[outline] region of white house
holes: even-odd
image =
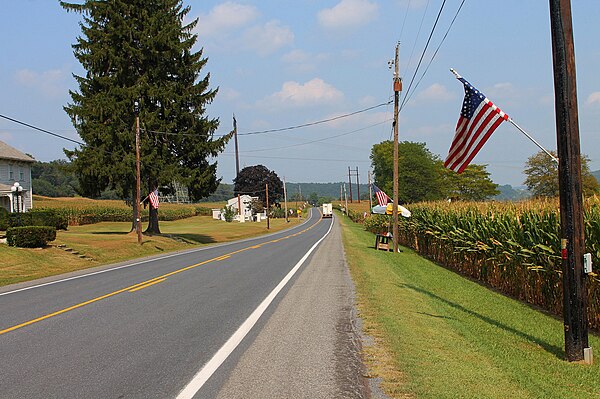
[[[253,200],[258,200],[258,197],[253,197],[249,195],[241,195],[239,199],[239,203],[241,203],[241,219],[238,210],[238,197],[235,197],[228,200],[226,206],[232,208],[235,212],[234,220],[243,222],[248,221],[252,221],[252,217],[251,204]],[[221,209],[213,209],[213,218],[218,219],[225,220]],[[261,214],[257,214],[257,221],[266,218]]]
[[[32,197],[31,168],[35,160],[29,156],[1,141],[0,142],[0,206],[12,212],[25,212],[33,207]],[[15,182],[23,189],[14,191],[10,189],[15,187]]]

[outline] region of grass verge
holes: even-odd
[[[0,243],[0,286],[37,279],[106,264],[173,251],[189,249],[197,246],[236,240],[273,232],[298,224],[305,220],[291,219],[289,224],[283,219],[271,219],[270,230],[266,230],[266,222],[258,223],[228,223],[213,219],[208,216],[198,216],[175,221],[160,221],[161,236],[144,236],[142,245],[137,244],[137,236],[129,231],[132,223],[122,222],[106,222],[81,226],[70,226],[67,231],[58,231],[56,240],[45,248],[30,249],[10,247]],[[63,244],[75,252],[67,252],[57,246]],[[79,258],[84,255],[88,258]]]
[[[365,356],[371,375],[383,379],[382,387],[390,397],[447,398],[600,398],[600,361],[591,366],[569,363],[563,360],[564,339],[562,322],[522,303],[501,295],[422,258],[409,249],[403,248],[402,253],[394,254],[374,250],[374,236],[346,218],[341,218],[346,255],[357,291],[358,310],[364,323],[365,333],[375,338],[375,345],[365,347]],[[600,352],[600,338],[590,335],[590,345]]]

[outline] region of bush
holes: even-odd
[[[56,239],[56,228],[49,226],[24,226],[22,227],[11,227],[7,229],[7,241],[8,245],[17,247],[32,248],[41,247],[45,246],[48,242]]]
[[[226,206],[222,211],[223,217],[224,217],[226,222],[232,222],[233,220],[234,215],[235,217],[236,212],[232,206]]]
[[[376,234],[380,234],[387,233],[390,225],[390,217],[383,215],[370,215],[365,219],[363,224],[365,229],[370,232]]]
[[[9,211],[4,208],[0,207],[0,231],[6,231],[9,226],[9,215],[10,215]]]
[[[69,220],[66,216],[54,209],[31,209],[27,212],[23,213],[14,213],[10,214],[8,224],[10,227],[25,226],[48,226],[53,227],[57,230],[67,230]]]
[[[270,215],[271,218],[284,218],[286,217],[285,213],[285,209],[281,208],[272,208]]]

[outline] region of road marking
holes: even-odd
[[[264,238],[269,235],[263,236],[253,237],[237,241],[229,242],[211,246],[200,248],[192,249],[146,260],[132,263],[85,274],[80,275],[57,280],[22,288],[1,293],[0,296],[3,296],[29,290],[82,278],[105,273],[142,264],[156,261],[187,254],[218,248],[224,246],[246,242]],[[308,218],[300,225],[288,228],[291,230],[302,226],[310,221],[312,219]],[[277,234],[287,231],[285,230],[270,234]],[[231,253],[233,254],[239,252],[237,251]]]
[[[206,382],[229,356],[236,348],[250,331],[278,294],[295,274],[314,250],[327,236],[332,229],[333,223],[331,223],[328,230],[306,253],[282,280],[240,326],[237,330],[213,356],[196,374],[178,395],[176,399],[189,399],[193,398]]]
[[[116,295],[136,288],[145,285],[150,285],[154,281],[167,278],[174,275],[209,263],[227,259],[233,255],[250,249],[252,247],[248,247],[235,251],[188,266],[153,278],[124,288],[72,306],[22,323],[5,329],[0,331],[0,335],[7,333],[32,324],[60,315],[69,311],[77,309],[90,304]],[[300,233],[308,231],[320,223],[320,220],[314,224],[303,230]]]
[[[132,293],[148,287],[152,286],[152,285],[166,281],[166,278],[162,278],[143,285],[137,287],[132,289],[128,290],[128,292]]]

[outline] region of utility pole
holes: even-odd
[[[269,222],[269,198],[268,187],[268,183],[266,183],[266,213],[267,225],[267,229],[271,228],[270,227]]]
[[[356,169],[357,187],[357,198],[359,205],[360,203],[360,191],[359,174],[359,170],[357,165]]]
[[[289,222],[287,204],[287,197],[286,184],[286,180],[284,175],[283,182],[284,196],[284,200],[285,214],[286,222]]]
[[[581,173],[580,146],[577,102],[576,75],[571,8],[570,0],[550,0],[550,11],[554,77],[557,142],[559,165],[559,177],[562,269],[563,281],[563,308],[565,343],[565,353],[568,361],[583,361],[591,364],[593,360],[592,351],[588,343],[587,290],[585,284],[586,276],[583,270],[583,255],[585,251]]]
[[[141,176],[140,169],[140,134],[139,111],[139,103],[136,101],[134,104],[134,111],[136,119],[136,140],[135,138],[136,146],[136,198],[135,202],[136,206],[136,232],[138,241],[138,245],[142,243],[141,219],[140,202],[140,190],[141,192],[140,185]]]
[[[344,190],[345,206],[345,214],[348,215],[348,198],[346,190],[346,187],[344,183]]]
[[[352,197],[352,189],[351,172],[350,167],[348,167],[348,171],[349,187],[350,199],[350,203],[352,203],[353,202]]]
[[[238,145],[237,128],[237,124],[236,119],[234,113],[233,116],[233,122],[234,142],[235,146],[236,166],[236,179],[239,175],[240,170],[239,167],[239,156]],[[242,217],[241,204],[241,197],[239,193],[238,194],[238,214],[241,222],[245,221],[243,215]]]
[[[368,173],[368,177],[369,195],[369,212],[371,212],[372,206],[372,194],[371,177],[371,172],[369,169]]]
[[[340,202],[344,201],[343,200],[343,184],[340,184]]]
[[[395,53],[393,81],[394,97],[394,112],[393,131],[394,135],[393,154],[394,158],[393,167],[393,209],[392,213],[393,217],[393,239],[394,253],[398,253],[398,173],[398,124],[399,102],[399,95],[402,89],[402,81],[399,75],[399,43],[397,43]]]

